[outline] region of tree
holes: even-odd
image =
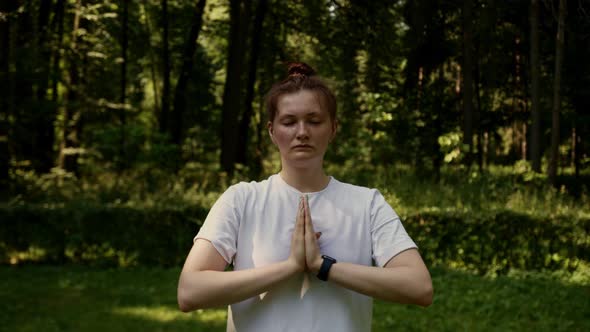
[[[64,105],[62,129],[58,160],[58,167],[70,172],[78,172],[78,149],[80,145],[80,95],[81,89],[80,84],[79,51],[78,38],[81,15],[81,0],[76,0],[73,14],[73,24],[71,34],[71,40],[68,51],[68,62],[69,68],[68,73],[67,90]]]
[[[530,13],[530,45],[531,81],[531,147],[530,145],[532,168],[536,172],[541,172],[541,123],[539,85],[540,77],[539,52],[539,0],[531,0]]]
[[[169,37],[168,6],[168,0],[161,0],[161,11],[162,41],[162,54],[163,76],[162,106],[159,118],[160,133],[164,133],[168,132],[168,123],[170,104],[170,80],[171,70],[169,46]]]
[[[473,145],[473,61],[473,0],[465,0],[463,3],[463,80],[464,87],[463,88],[463,144],[468,146],[468,155],[466,159],[466,162],[469,167],[472,161]]]
[[[3,52],[0,52],[0,185],[8,180],[9,172],[9,164],[11,156],[9,148],[9,115],[12,113],[14,105],[14,73],[11,69],[11,64],[14,44],[11,41],[11,25],[13,13],[18,7],[16,2],[7,1],[0,3],[0,12],[6,13],[8,19],[0,19],[0,48]]]
[[[182,65],[175,90],[173,108],[173,118],[171,131],[172,141],[174,143],[180,145],[182,140],[182,130],[183,114],[185,113],[186,101],[186,89],[190,74],[193,68],[194,58],[198,37],[201,30],[203,19],[203,14],[206,0],[199,0],[196,7],[192,25],[186,40],[182,57]]]
[[[248,64],[247,82],[245,100],[244,105],[245,109],[240,120],[237,145],[237,151],[236,162],[243,164],[248,164],[248,146],[251,141],[249,138],[249,131],[253,110],[254,93],[260,46],[261,46],[262,28],[267,8],[267,0],[260,0],[256,9],[251,37],[252,42],[250,47],[251,51]]]
[[[121,135],[119,161],[119,167],[124,169],[126,166],[125,149],[126,143],[126,107],[127,71],[127,67],[128,59],[127,55],[128,51],[128,0],[122,0],[122,12],[120,16],[121,18],[121,56],[122,60],[121,63],[120,86],[120,101],[119,114],[121,131]]]
[[[559,117],[561,102],[561,96],[560,92],[564,47],[564,41],[566,9],[566,0],[559,0],[559,12],[557,33],[556,40],[556,50],[554,75],[553,96],[552,121],[551,142],[551,153],[548,172],[549,181],[555,185],[556,181],[559,153],[558,149],[559,141]]]
[[[245,48],[244,27],[248,21],[250,2],[249,0],[230,0],[230,25],[228,55],[227,60],[226,78],[223,96],[221,137],[221,150],[220,163],[223,170],[229,174],[233,174],[237,157],[238,123],[239,113],[243,106],[242,91],[242,77],[243,73]]]

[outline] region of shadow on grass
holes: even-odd
[[[179,269],[121,269],[105,270],[76,266],[55,267],[37,266],[0,267],[0,330],[15,331],[225,331],[226,309],[205,310],[186,314],[178,311],[176,301],[176,291]],[[549,331],[590,331],[590,286],[563,282],[547,274],[524,273],[516,276],[504,276],[496,278],[487,278],[463,272],[437,268],[432,270],[435,293],[434,304],[428,308],[387,303],[375,301],[373,320],[373,331],[520,331],[528,330]]]
[[[99,270],[94,268],[70,267],[25,266],[16,268],[0,267],[0,279],[4,281],[0,287],[0,298],[4,299],[0,305],[0,325],[8,331],[122,331],[225,331],[226,309],[220,309],[183,313],[178,310],[176,300],[176,285],[180,271],[176,269],[165,270],[159,269],[125,269]]]

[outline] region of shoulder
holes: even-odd
[[[334,178],[333,178],[335,190],[348,194],[356,195],[358,197],[373,198],[374,195],[379,193],[378,189],[361,186],[340,181]]]
[[[371,215],[378,213],[379,210],[383,210],[383,208],[388,211],[393,209],[379,189],[356,185],[343,182],[336,180],[335,183],[335,187],[337,194],[343,202],[349,202],[350,204],[361,205],[370,210]]]
[[[333,178],[334,184],[333,188],[335,193],[344,201],[354,202],[356,204],[361,204],[371,206],[376,199],[378,200],[382,196],[378,189],[366,187],[339,181]]]
[[[248,198],[257,193],[263,192],[268,190],[272,182],[273,176],[261,181],[249,181],[251,182],[242,181],[234,184],[229,187],[223,194],[226,198],[230,198],[233,200],[243,200]]]

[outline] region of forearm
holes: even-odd
[[[406,266],[398,266],[389,268],[373,267],[342,262],[338,262],[332,266],[328,276],[328,281],[333,282],[341,286],[372,297],[394,302],[412,304],[417,304],[423,306],[427,306],[431,304],[433,291],[431,279],[428,273],[414,267]]]
[[[297,266],[287,261],[281,262],[262,267],[238,271],[189,271],[182,273],[179,281],[178,294],[178,298],[180,309],[185,312],[203,308],[215,307],[235,303],[263,293],[282,281],[287,279],[294,275],[298,272]]]

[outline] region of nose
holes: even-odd
[[[309,137],[307,125],[306,126],[305,122],[299,122],[297,129],[296,135],[297,139],[301,140],[306,139]]]

